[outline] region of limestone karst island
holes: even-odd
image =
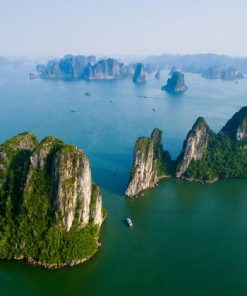
[[[0,296],[247,296],[247,39],[247,0],[179,0],[173,1],[155,0],[78,0],[62,1],[0,0],[0,256]]]
[[[144,190],[156,186],[161,178],[180,178],[192,181],[198,181],[206,183],[211,183],[220,179],[231,178],[247,178],[247,152],[246,148],[247,140],[247,107],[243,107],[229,120],[219,133],[214,133],[207,124],[204,118],[199,117],[188,134],[184,142],[182,151],[176,160],[172,160],[169,152],[165,151],[161,143],[162,132],[156,128],[152,133],[151,137],[142,137],[137,140],[135,145],[133,165],[130,176],[130,180],[126,192],[126,196],[133,197]]]
[[[0,147],[0,197],[1,201],[0,208],[0,231],[1,235],[0,254],[1,259],[22,259],[29,263],[49,268],[55,268],[75,265],[86,261],[96,253],[100,245],[99,240],[100,228],[104,218],[104,212],[102,208],[102,196],[99,188],[92,180],[90,165],[89,161],[83,151],[74,146],[68,145],[53,137],[46,137],[40,143],[32,133],[22,133],[4,142]]]

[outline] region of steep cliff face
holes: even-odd
[[[30,180],[35,174],[41,170],[49,171],[49,177],[52,181],[53,185],[53,204],[59,211],[63,218],[62,218],[64,227],[68,230],[70,229],[74,220],[77,219],[82,228],[91,221],[97,221],[96,224],[101,225],[102,221],[102,205],[100,192],[98,189],[98,198],[100,201],[98,204],[97,211],[95,211],[96,218],[92,217],[90,218],[90,205],[92,197],[92,189],[93,185],[91,175],[91,171],[89,162],[85,154],[79,149],[73,146],[67,145],[52,137],[47,137],[38,146],[31,157],[31,166],[27,181],[26,187],[29,187]],[[31,190],[35,190],[35,188],[31,188]]]
[[[90,207],[92,188],[91,172],[88,160],[82,152],[72,147],[62,147],[55,155],[53,162],[53,174],[56,184],[56,189],[55,206],[61,211],[63,218],[63,222],[67,230],[69,230],[75,218],[77,209],[78,221],[82,226],[86,225],[89,221]]]
[[[236,113],[234,115],[226,124],[223,128],[222,131],[224,133],[229,136],[233,139],[239,141],[243,140],[247,138],[247,107],[243,107]]]
[[[47,65],[37,65],[36,70],[39,74],[41,78],[52,79],[52,78],[61,79],[77,79],[81,78],[83,71],[87,64],[93,64],[95,60],[95,57],[91,56],[87,57],[82,55],[75,56],[71,55],[67,55],[62,58],[63,59],[56,60],[52,60],[48,61]]]
[[[74,79],[97,80],[103,80],[116,79],[124,77],[131,75],[132,71],[131,67],[123,64],[112,58],[102,59],[97,61],[95,56],[89,56],[87,57],[82,55],[76,56],[70,55],[66,55],[65,57],[59,60],[51,60],[45,65],[37,65],[36,69],[39,74],[41,78],[52,79]]]
[[[247,107],[244,107],[233,116],[219,133],[214,133],[208,126],[203,118],[198,118],[187,136],[180,154],[176,160],[171,160],[168,152],[164,152],[160,144],[161,140],[161,132],[156,128],[150,138],[142,137],[137,140],[135,147],[133,166],[130,179],[129,185],[126,192],[126,196],[133,196],[137,194],[141,191],[154,186],[162,176],[181,178],[192,181],[197,181],[205,183],[211,183],[220,179],[235,178],[247,178]]]
[[[186,139],[184,143],[182,151],[179,157],[179,162],[176,172],[176,177],[179,178],[185,173],[189,166],[192,160],[201,160],[207,148],[209,132],[209,128],[207,124],[203,118],[198,118],[191,130],[188,134]]]
[[[186,85],[185,84],[184,78],[184,74],[183,74],[179,72],[175,72],[171,75],[173,76],[167,80],[167,84],[163,86],[162,85],[162,90],[164,90],[170,93],[174,94],[178,94],[183,92],[187,90],[188,89]]]
[[[0,209],[1,214],[0,221],[0,231],[6,234],[6,250],[10,249],[9,245],[14,243],[16,247],[11,250],[11,257],[33,258],[41,264],[47,267],[57,267],[71,264],[71,260],[79,263],[97,251],[99,229],[103,221],[102,200],[100,189],[92,181],[89,161],[83,151],[74,146],[68,145],[53,137],[46,137],[40,144],[31,133],[24,133],[11,139],[0,146],[0,198],[1,202]],[[11,223],[13,234],[9,238],[8,228]],[[7,251],[0,246],[0,257],[6,257],[1,254]],[[61,247],[57,242],[59,235],[61,239]],[[74,253],[78,247],[83,248]],[[38,248],[43,244],[42,251]],[[66,240],[71,240],[67,245]],[[83,246],[88,243],[87,248]]]
[[[171,173],[169,172],[170,164],[170,157],[168,153],[164,151],[161,144],[161,140],[162,132],[158,129],[154,129],[150,138],[146,137],[142,137],[138,139],[135,145],[134,153],[134,157],[132,171],[130,177],[130,181],[126,193],[127,196],[132,197],[136,195],[140,192],[148,188],[154,187],[157,183],[160,178],[167,176]]]
[[[143,63],[137,63],[135,67],[135,71],[133,77],[133,82],[136,83],[143,83],[147,81],[147,74]]]
[[[218,66],[212,66],[202,72],[202,77],[209,79],[220,79],[228,81],[240,79],[243,79],[244,77],[242,73],[235,68],[234,67],[222,68]]]
[[[111,58],[107,59],[104,59],[97,62],[96,64],[92,65],[87,65],[82,76],[83,76],[84,79],[89,80],[109,80],[116,79],[126,76],[124,75],[128,75],[126,66],[122,63],[120,63],[116,60]]]

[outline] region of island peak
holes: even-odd
[[[219,133],[215,133],[211,130],[203,117],[198,118],[188,133],[183,145],[182,151],[176,160],[171,160],[168,152],[164,151],[161,142],[161,137],[162,133],[159,129],[155,129],[150,138],[142,137],[137,140],[135,147],[134,157],[132,171],[126,195],[131,197],[135,196],[141,191],[155,186],[162,177],[167,177],[182,178],[191,181],[199,181],[205,183],[212,183],[219,179],[232,178],[247,178],[247,152],[246,148],[247,134],[247,107],[244,107],[233,116]]]
[[[0,221],[1,241],[0,258],[24,259],[33,264],[37,264],[49,268],[56,268],[78,264],[90,258],[97,250],[99,245],[98,241],[100,227],[103,221],[102,196],[99,188],[92,180],[89,161],[84,152],[75,146],[66,144],[60,140],[50,136],[39,142],[32,133],[23,133],[14,137],[0,145],[0,195],[1,201],[0,210],[1,214]]]
[[[185,84],[184,78],[184,74],[178,71],[174,71],[176,72],[173,72],[172,77],[167,80],[167,84],[163,86],[162,85],[162,90],[164,90],[168,92],[168,93],[175,94],[179,94],[184,92],[188,89],[186,85]]]

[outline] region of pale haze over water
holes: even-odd
[[[210,0],[205,1],[191,0],[183,1],[151,0],[128,0],[122,1],[114,0],[94,1],[79,0],[61,1],[56,0],[50,1],[46,0],[38,1],[24,0],[20,1],[16,0],[8,1],[0,1],[1,16],[0,21],[0,38],[1,42],[0,55],[14,56],[19,55],[63,55],[67,53],[79,54],[127,55],[125,54],[143,55],[167,53],[201,53],[210,52],[226,54],[236,56],[246,56],[247,48],[246,34],[247,30],[247,2],[243,0],[220,0],[216,1]]]

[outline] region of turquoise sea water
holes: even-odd
[[[74,268],[51,271],[29,266],[21,262],[0,261],[0,295],[175,295],[247,295],[247,180],[228,180],[209,185],[190,183],[179,180],[164,180],[157,189],[147,191],[142,199],[135,200],[125,199],[124,193],[127,183],[132,160],[133,148],[136,138],[142,135],[149,135],[154,127],[158,127],[164,131],[164,145],[175,159],[181,149],[184,138],[198,116],[204,116],[212,129],[218,131],[233,114],[242,106],[247,105],[247,80],[243,80],[238,83],[215,80],[205,80],[194,74],[186,74],[186,80],[189,90],[180,97],[171,97],[159,89],[167,78],[167,73],[162,73],[162,79],[157,81],[151,77],[145,85],[134,85],[131,80],[109,81],[104,82],[29,80],[28,75],[30,68],[10,69],[0,69],[0,142],[20,132],[31,131],[41,139],[47,135],[54,135],[69,143],[76,145],[83,149],[90,159],[94,178],[102,189],[104,206],[108,212],[108,216],[102,228],[102,247],[96,256],[90,261]],[[128,228],[123,221],[127,216],[132,217],[134,224],[133,230]],[[91,96],[85,96],[84,91],[89,91]]]

